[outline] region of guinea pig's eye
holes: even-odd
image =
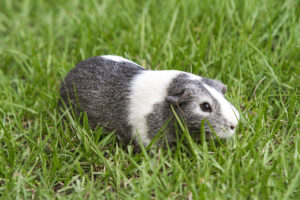
[[[203,102],[205,103],[200,104],[200,107],[203,112],[212,112],[212,109],[209,103],[207,102]]]

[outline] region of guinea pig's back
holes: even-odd
[[[93,57],[79,63],[74,69],[69,72],[63,82],[60,90],[60,94],[65,104],[69,107],[71,103],[77,112],[80,106],[80,111],[86,111],[88,116],[91,128],[96,128],[98,124],[104,127],[108,127],[108,130],[117,130],[121,133],[131,132],[130,128],[127,124],[126,121],[128,113],[126,105],[128,105],[130,89],[130,83],[134,76],[140,73],[144,68],[126,59],[116,56],[102,56],[98,57]]]

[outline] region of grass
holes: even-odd
[[[296,0],[248,0],[242,1],[236,0],[138,1],[128,0],[124,1],[108,0],[99,1],[61,0],[54,1],[22,0],[16,1],[0,0],[0,182],[0,199],[189,199],[300,199],[300,130],[299,126],[300,96],[300,2]],[[132,154],[132,147],[122,148],[116,143],[114,134],[102,134],[101,129],[92,132],[86,125],[82,126],[70,119],[70,128],[63,130],[60,116],[57,109],[60,83],[68,71],[77,63],[86,58],[104,54],[112,54],[121,55],[152,69],[174,69],[186,71],[221,80],[228,86],[227,98],[237,107],[241,114],[241,119],[238,130],[234,138],[218,145],[204,140],[199,144],[183,138],[174,150],[155,150],[153,157],[144,152],[137,154]]]

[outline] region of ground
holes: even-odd
[[[127,1],[107,0],[100,1],[60,0],[55,1],[21,0],[17,1],[0,0],[0,187],[0,198],[5,199],[300,199],[300,131],[299,127],[300,95],[300,2],[296,0],[201,0],[169,0]],[[177,69],[220,80],[228,86],[227,98],[236,106],[242,117],[236,134],[230,141],[207,141],[203,138],[197,143],[190,139],[186,131],[175,149],[167,150],[156,150],[151,156],[144,151],[133,155],[131,146],[123,148],[116,143],[114,134],[102,134],[101,129],[90,131],[86,122],[83,126],[70,119],[68,128],[64,129],[57,108],[60,84],[64,76],[77,63],[86,58],[104,54],[113,54],[123,56],[150,69]]]

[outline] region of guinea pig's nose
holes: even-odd
[[[231,125],[230,128],[232,130],[236,129],[235,128],[235,126]]]

